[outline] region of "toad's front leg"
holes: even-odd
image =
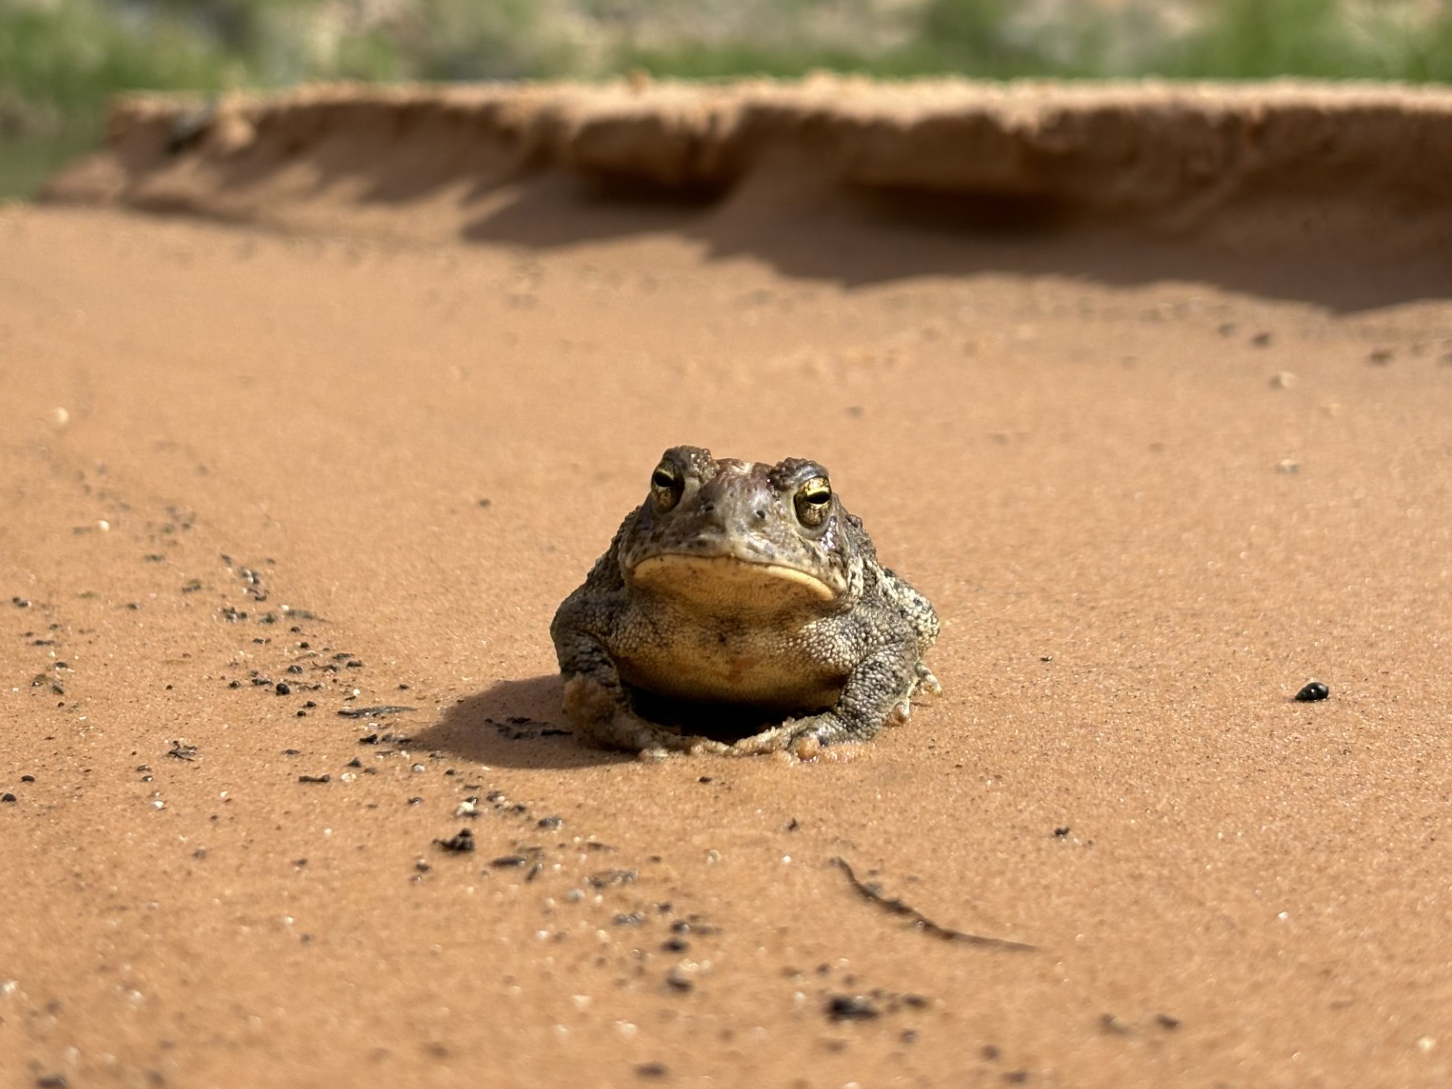
[[[849,674],[835,708],[787,722],[735,743],[729,750],[733,755],[785,751],[804,758],[816,757],[825,746],[870,740],[894,715],[905,720],[909,712],[911,696],[921,687],[938,690],[936,679],[919,661],[915,641],[904,640],[883,647],[864,658]]]
[[[589,737],[603,746],[637,752],[644,756],[661,756],[671,752],[726,752],[726,744],[702,737],[684,735],[667,727],[643,719],[633,710],[614,662],[597,638],[582,630],[569,628],[556,622],[553,634],[564,682],[564,709],[571,722]]]

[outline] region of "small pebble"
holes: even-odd
[[[1297,692],[1293,698],[1297,702],[1315,702],[1327,699],[1329,695],[1329,689],[1324,683],[1313,681],[1308,683]]]
[[[446,851],[457,852],[471,852],[475,850],[475,843],[472,831],[467,828],[463,828],[453,836],[442,839],[437,839],[433,841]]]
[[[688,992],[694,988],[694,982],[683,972],[678,968],[672,968],[665,978],[666,985],[673,990],[680,992]]]
[[[291,687],[285,682],[278,682],[275,686],[275,691],[278,696],[288,696],[291,692]]]
[[[1100,1022],[1101,1029],[1108,1034],[1121,1035],[1127,1034],[1129,1030],[1125,1024],[1113,1014],[1107,1012],[1101,1015]]]
[[[833,1021],[874,1019],[880,1016],[880,1011],[870,999],[861,995],[834,995],[829,998],[826,1011],[828,1018]]]

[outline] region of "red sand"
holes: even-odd
[[[653,189],[548,160],[471,190],[441,167],[419,191],[369,195],[368,163],[406,178],[428,141],[393,160],[317,129],[278,167],[243,177],[203,146],[170,158],[119,123],[116,147],[57,182],[54,197],[174,206],[241,221],[228,226],[55,205],[0,214],[0,645],[6,680],[0,815],[0,1081],[22,1085],[455,1085],[1440,1085],[1452,1080],[1452,763],[1447,666],[1452,618],[1452,316],[1438,193],[1376,201],[1369,174],[1323,192],[1297,174],[1272,201],[1228,200],[1190,226],[1073,199],[1067,216],[998,191],[867,185],[833,174],[790,127],[722,189]],[[565,724],[546,625],[645,488],[660,449],[681,441],[736,457],[820,459],[891,565],[931,596],[945,624],[931,662],[947,691],[850,763],[682,758],[651,765],[583,746]],[[1033,944],[1026,952],[948,942],[858,895],[835,858],[944,927]],[[1261,243],[1253,225],[1298,202],[1319,211],[1298,245]],[[1395,208],[1427,238],[1342,229]],[[859,996],[878,1017],[833,1020],[831,1001]],[[1311,677],[1331,686],[1322,704],[1288,700]],[[338,711],[393,704],[415,710],[351,719]],[[470,828],[471,854],[436,844]]]

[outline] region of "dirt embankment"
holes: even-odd
[[[1149,228],[1151,234],[1207,237],[1237,253],[1274,252],[1315,239],[1397,258],[1442,252],[1452,243],[1452,91],[1368,85],[986,84],[952,81],[891,84],[820,76],[800,83],[555,85],[379,88],[320,86],[278,96],[229,96],[210,103],[153,95],[122,98],[113,109],[109,147],[53,180],[47,198],[189,212],[303,230],[359,230],[433,240],[462,236],[507,241],[521,187],[549,184],[556,214],[562,178],[575,199],[592,205],[664,203],[702,211],[763,190],[785,215],[845,197],[853,211],[958,231],[1042,235],[1073,225]]]

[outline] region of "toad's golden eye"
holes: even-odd
[[[651,478],[651,497],[657,509],[662,512],[670,511],[680,500],[684,487],[684,481],[678,470],[673,464],[663,461],[654,471]]]
[[[819,526],[824,522],[830,510],[832,493],[829,483],[825,477],[816,477],[806,482],[797,490],[794,500],[797,517],[803,525],[812,528]]]

